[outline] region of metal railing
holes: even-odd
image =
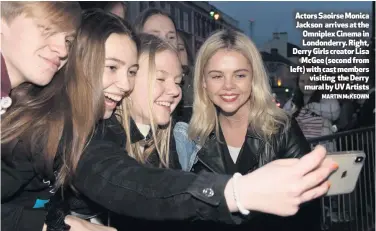
[[[375,230],[375,126],[374,126],[337,133],[338,134],[316,138],[308,140],[312,147],[318,144],[322,144],[328,147],[333,151],[342,151],[361,150],[365,152],[366,156],[365,162],[361,172],[355,189],[352,193],[348,194],[326,197],[322,198],[322,203],[321,229],[327,231],[368,231]]]

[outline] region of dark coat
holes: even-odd
[[[210,220],[225,223],[237,223],[241,220],[229,212],[224,196],[224,188],[231,176],[206,173],[196,174],[188,172],[152,167],[156,162],[148,166],[142,165],[128,155],[125,150],[126,139],[124,131],[119,122],[113,117],[98,124],[96,131],[88,145],[78,164],[73,181],[73,185],[80,194],[80,201],[81,211],[89,212],[93,214],[109,212],[122,216],[121,220],[123,224],[128,225],[134,223],[146,225],[145,221],[155,221],[160,223],[168,221],[185,220]],[[139,132],[132,129],[132,136],[141,138]],[[89,210],[81,210],[84,204],[90,206]],[[178,165],[177,159],[172,161]],[[208,190],[214,192],[209,194]],[[66,196],[64,200],[69,201]]]
[[[277,159],[292,158],[299,158],[311,151],[310,146],[295,120],[293,119],[287,133],[278,133],[272,136],[271,141],[267,144],[264,139],[259,136],[249,128],[246,134],[245,141],[241,149],[236,163],[232,162],[221,128],[220,129],[220,143],[214,132],[210,136],[197,155],[199,160],[193,167],[192,171],[196,173],[205,172],[213,172],[223,174],[233,174],[236,172],[246,174],[255,170],[265,164]],[[316,200],[302,206],[298,213],[294,216],[286,218],[268,214],[256,213],[250,213],[253,215],[248,222],[239,226],[227,226],[228,230],[236,230],[279,231],[315,231],[320,230],[320,201]],[[226,228],[225,224],[218,227],[222,230]],[[206,222],[205,225],[215,226],[217,224],[211,224]]]

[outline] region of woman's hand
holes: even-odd
[[[114,228],[96,224],[92,223],[74,216],[69,215],[65,217],[65,223],[71,227],[70,230],[71,231],[116,231],[116,229]]]
[[[299,210],[299,206],[303,203],[322,196],[327,193],[330,185],[326,180],[331,173],[338,168],[338,165],[330,159],[325,159],[326,151],[323,146],[317,146],[312,152],[299,159],[282,159],[271,162],[253,172],[239,178],[237,183],[238,199],[245,209],[283,216],[287,216],[294,215]],[[233,196],[233,177],[226,186],[225,193],[227,203],[231,211],[238,211]]]

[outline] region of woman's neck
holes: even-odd
[[[249,120],[249,116],[250,108],[245,105],[244,106],[240,108],[237,112],[231,114],[220,112],[219,115],[219,121],[221,124],[221,126],[226,126],[230,128],[235,128],[244,127],[244,126],[248,127]]]
[[[244,110],[244,112],[242,113],[237,113],[233,115],[228,115],[220,113],[219,118],[219,122],[221,126],[222,132],[225,139],[227,145],[234,147],[240,147],[243,145],[245,137],[249,124],[249,120],[248,118],[249,114],[249,110]]]
[[[244,125],[248,126],[248,116],[240,117],[236,116],[228,116],[220,114],[219,117],[219,121],[221,125],[221,127],[225,127],[224,126],[231,128],[235,128],[244,127]]]

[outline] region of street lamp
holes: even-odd
[[[214,15],[214,19],[217,20],[218,20],[220,16],[219,13],[215,13]]]
[[[215,10],[211,10],[209,14],[211,15],[209,16],[215,20],[218,20],[220,18],[220,14]]]
[[[279,78],[277,81],[277,86],[280,87],[282,86],[282,82]]]

